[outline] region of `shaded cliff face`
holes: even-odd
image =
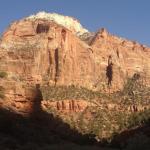
[[[128,41],[112,35],[108,33],[105,29],[101,29],[89,42],[82,41],[71,29],[60,25],[52,21],[40,18],[28,18],[13,22],[3,35],[0,45],[0,71],[7,72],[7,79],[1,79],[0,85],[4,87],[6,97],[9,101],[8,105],[17,105],[12,101],[18,101],[17,108],[25,107],[25,111],[30,110],[30,104],[21,104],[29,100],[32,101],[35,97],[35,92],[31,90],[36,84],[45,85],[54,85],[58,86],[63,85],[67,86],[72,85],[85,87],[89,89],[100,90],[104,92],[107,92],[111,90],[111,92],[120,90],[123,86],[127,78],[132,76],[137,73],[144,78],[143,82],[148,85],[150,82],[150,58],[150,49],[135,42]]]

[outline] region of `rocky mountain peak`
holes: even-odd
[[[34,94],[30,88],[34,86],[36,91],[38,90],[37,85],[42,87],[53,86],[57,87],[74,85],[76,87],[82,87],[93,90],[102,91],[105,93],[118,91],[122,90],[125,82],[127,82],[128,78],[132,78],[136,74],[140,74],[143,84],[147,86],[150,85],[150,48],[144,46],[136,42],[127,40],[111,34],[104,28],[95,33],[86,32],[87,30],[83,28],[77,20],[70,17],[58,15],[59,14],[50,14],[43,12],[39,13],[15,22],[6,30],[2,37],[0,45],[0,71],[2,78],[6,73],[8,78],[0,79],[0,85],[5,91],[5,96],[8,101],[7,106],[9,105],[12,109],[17,109],[20,112],[25,112],[30,110],[28,103],[29,99],[34,101]],[[79,108],[74,110],[79,110],[80,106],[80,102],[76,104],[67,102],[65,107],[69,109],[72,107],[67,107],[70,103],[70,106],[75,105]],[[19,101],[15,103],[15,108],[11,105],[13,100]],[[62,102],[57,108],[64,108],[64,103]],[[77,37],[75,33],[85,33]],[[27,105],[22,104],[21,101],[27,101]],[[109,65],[110,60],[113,64],[113,67]],[[48,100],[50,98],[45,97],[44,100]],[[58,106],[56,102],[54,106]]]
[[[42,11],[44,12],[40,12],[34,15],[32,15],[26,18],[28,20],[44,19],[49,21],[53,21],[56,22],[56,23],[61,25],[74,32],[79,36],[85,33],[88,33],[89,31],[83,27],[82,26],[78,20],[72,17],[66,16],[61,15],[56,13],[49,13]]]
[[[106,28],[102,28],[97,32],[100,34],[105,37],[106,36],[109,34]]]

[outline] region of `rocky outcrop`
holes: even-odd
[[[60,112],[65,113],[73,113],[80,112],[84,111],[87,107],[92,106],[94,106],[94,104],[84,100],[70,100],[54,101],[49,100],[45,101],[42,101],[42,106],[45,110],[52,109],[53,109]]]
[[[71,113],[75,113],[79,112],[80,113],[84,111],[89,107],[93,107],[98,108],[102,110],[105,108],[106,110],[111,111],[116,111],[121,112],[121,111],[130,113],[139,112],[141,112],[150,109],[150,106],[148,105],[136,105],[138,104],[132,105],[125,105],[113,103],[101,103],[97,104],[97,103],[93,101],[79,100],[63,100],[59,101],[49,100],[46,100],[42,101],[42,106],[44,110],[48,110],[50,109],[54,110],[58,112],[64,113],[69,115]]]
[[[97,66],[99,66],[100,69],[97,68],[96,70],[101,70],[101,73],[97,73],[105,76],[106,68],[106,67],[108,63],[108,59],[111,55],[113,66],[113,82],[112,87],[115,89],[122,86],[126,80],[127,78],[132,77],[135,73],[139,73],[144,78],[147,80],[145,84],[149,85],[150,74],[149,67],[150,69],[149,63],[150,49],[133,41],[134,42],[111,35],[106,29],[101,29],[101,30],[97,32],[96,36],[95,36],[90,44],[90,45],[95,52],[95,58]],[[103,79],[100,81],[104,81]]]
[[[30,20],[43,19],[50,21],[53,21],[60,25],[64,26],[65,27],[70,30],[78,36],[79,36],[85,33],[89,33],[89,31],[87,29],[83,28],[79,21],[76,19],[72,17],[60,15],[61,14],[52,13],[40,12],[35,15],[32,15],[26,18],[26,19]]]
[[[77,36],[77,31],[74,31],[65,24],[58,24],[57,21],[45,18],[32,16],[13,23],[10,26],[3,35],[0,44],[0,71],[7,72],[8,76],[6,80],[1,79],[1,85],[5,87],[6,99],[12,101],[19,99],[28,100],[29,95],[25,93],[27,87],[34,87],[38,84],[43,85],[69,85],[82,86],[94,90],[100,90],[104,92],[112,92],[120,90],[123,86],[128,77],[132,77],[136,73],[140,74],[144,78],[143,83],[149,85],[150,81],[150,49],[135,42],[130,41],[111,35],[105,28],[98,31],[94,37],[93,34],[87,44]],[[112,79],[111,84],[108,85],[109,77]],[[111,71],[108,67],[109,63],[112,65]]]
[[[88,46],[84,43],[68,30],[52,22],[41,20],[37,20],[33,22],[26,20],[22,20],[5,32],[1,46],[5,55],[1,61],[1,69],[8,72],[12,73],[17,74],[23,78],[23,80],[29,81],[31,83],[30,81],[38,82],[42,83],[43,80],[55,84],[63,84],[67,85],[72,84],[81,84],[86,85],[90,84],[91,80],[94,80],[94,76],[90,75],[94,73],[94,58],[92,52],[88,50]],[[47,26],[50,30],[45,31],[41,28],[45,28]],[[30,27],[28,32],[25,30]],[[85,82],[86,79],[89,82]]]

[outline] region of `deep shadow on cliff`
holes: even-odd
[[[0,109],[0,149],[15,150],[39,150],[58,149],[62,150],[73,149],[82,149],[81,146],[85,150],[93,149],[96,150],[100,149],[107,150],[112,148],[115,150],[142,150],[146,146],[145,150],[149,150],[150,146],[150,122],[148,122],[142,126],[135,129],[129,130],[116,135],[113,139],[111,143],[107,143],[104,138],[104,141],[99,143],[95,141],[92,135],[83,135],[79,133],[75,130],[71,129],[69,125],[63,122],[58,118],[54,118],[53,115],[39,110],[39,109],[28,117],[24,117],[20,115],[16,114],[5,109]],[[144,137],[147,136],[147,138]]]
[[[84,135],[80,134],[77,130],[73,129],[71,129],[69,125],[65,123],[59,118],[54,117],[52,114],[47,113],[43,111],[41,107],[42,95],[40,91],[39,85],[37,85],[36,88],[36,96],[33,105],[31,114],[28,116],[23,116],[14,112],[1,108],[0,111],[0,149],[4,149],[3,150],[7,149],[14,150],[19,149],[19,150],[23,149],[34,150],[44,149],[45,145],[49,146],[52,145],[62,145],[66,144],[71,143],[79,145],[92,145],[96,144],[96,140],[93,137],[93,135]]]
[[[132,128],[117,134],[114,136],[110,144],[112,148],[118,148],[122,150],[149,150],[150,148],[150,118],[149,120],[140,126],[136,127],[137,128]]]
[[[130,129],[121,133],[118,133],[113,137],[112,142],[109,143],[105,138],[101,142],[97,142],[94,137],[96,135],[89,134],[84,135],[80,133],[75,129],[70,128],[68,124],[63,122],[60,118],[54,116],[42,110],[41,106],[41,102],[43,98],[39,85],[36,85],[36,93],[35,98],[33,102],[32,111],[28,116],[23,116],[9,110],[4,109],[0,108],[0,149],[14,150],[47,150],[52,149],[65,150],[69,149],[70,150],[78,149],[89,150],[89,149],[96,150],[106,149],[107,150],[111,148],[125,150],[137,150],[137,144],[138,146],[139,150],[143,149],[144,146],[146,146],[144,150],[149,150],[150,136],[150,120],[140,126],[134,129]],[[144,143],[140,143],[143,139]]]

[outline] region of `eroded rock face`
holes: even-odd
[[[113,66],[112,89],[117,89],[122,87],[127,78],[132,77],[135,73],[139,73],[142,76],[148,80],[144,83],[148,85],[149,85],[150,77],[150,73],[149,68],[150,68],[149,64],[150,58],[149,60],[150,53],[150,49],[144,46],[139,44],[136,42],[129,41],[112,35],[105,30],[107,29],[100,29],[102,30],[98,31],[95,37],[92,41],[90,45],[94,51],[94,56],[96,64],[96,67],[100,67],[95,69],[98,71],[101,71],[96,73],[101,75],[99,76],[105,76],[105,70],[109,60],[109,57],[111,57]],[[143,74],[147,74],[146,76]]]
[[[81,112],[85,110],[86,108],[90,106],[94,106],[94,104],[84,100],[68,100],[56,101],[46,100],[48,101],[44,101],[42,102],[42,106],[45,110],[49,110],[47,109],[51,108],[59,112],[65,113],[69,113],[67,114],[72,113]]]
[[[25,94],[25,87],[34,87],[38,84],[43,85],[69,85],[82,86],[91,89],[101,90],[105,92],[111,92],[119,90],[122,88],[124,83],[128,77],[132,77],[135,73],[139,73],[145,77],[144,84],[150,85],[150,49],[135,42],[128,41],[112,35],[104,29],[98,31],[89,44],[84,42],[72,31],[52,21],[43,19],[23,19],[13,23],[3,35],[0,45],[0,71],[4,71],[8,73],[8,77],[7,80],[0,79],[3,87],[5,85],[6,93],[6,99],[13,101],[16,99],[28,100],[28,94]],[[112,79],[110,88],[108,88],[108,79],[107,72],[108,64],[111,60],[112,65],[112,69],[111,73]],[[19,95],[17,99],[15,95]]]
[[[88,48],[89,46],[85,44],[73,34],[68,30],[54,23],[42,20],[30,21],[23,20],[17,23],[8,29],[5,33],[2,40],[1,47],[5,55],[1,60],[1,69],[5,71],[17,74],[30,83],[32,82],[38,82],[42,83],[42,79],[53,84],[63,84],[67,85],[72,84],[81,84],[86,86],[90,86],[92,80],[95,80],[93,75],[95,71],[94,68],[94,58],[92,52]]]
[[[79,112],[80,113],[84,111],[89,107],[98,108],[102,110],[105,108],[106,109],[109,111],[115,111],[115,110],[119,112],[126,112],[131,113],[138,112],[142,112],[142,111],[150,109],[150,106],[148,105],[126,105],[126,107],[120,104],[116,104],[111,102],[112,103],[106,103],[96,104],[96,103],[84,100],[62,100],[58,101],[48,100],[44,100],[43,102],[42,100],[42,105],[41,105],[44,110],[48,110],[51,109],[57,111],[55,112],[60,112],[64,114],[64,113],[69,115],[71,112],[71,114]]]

